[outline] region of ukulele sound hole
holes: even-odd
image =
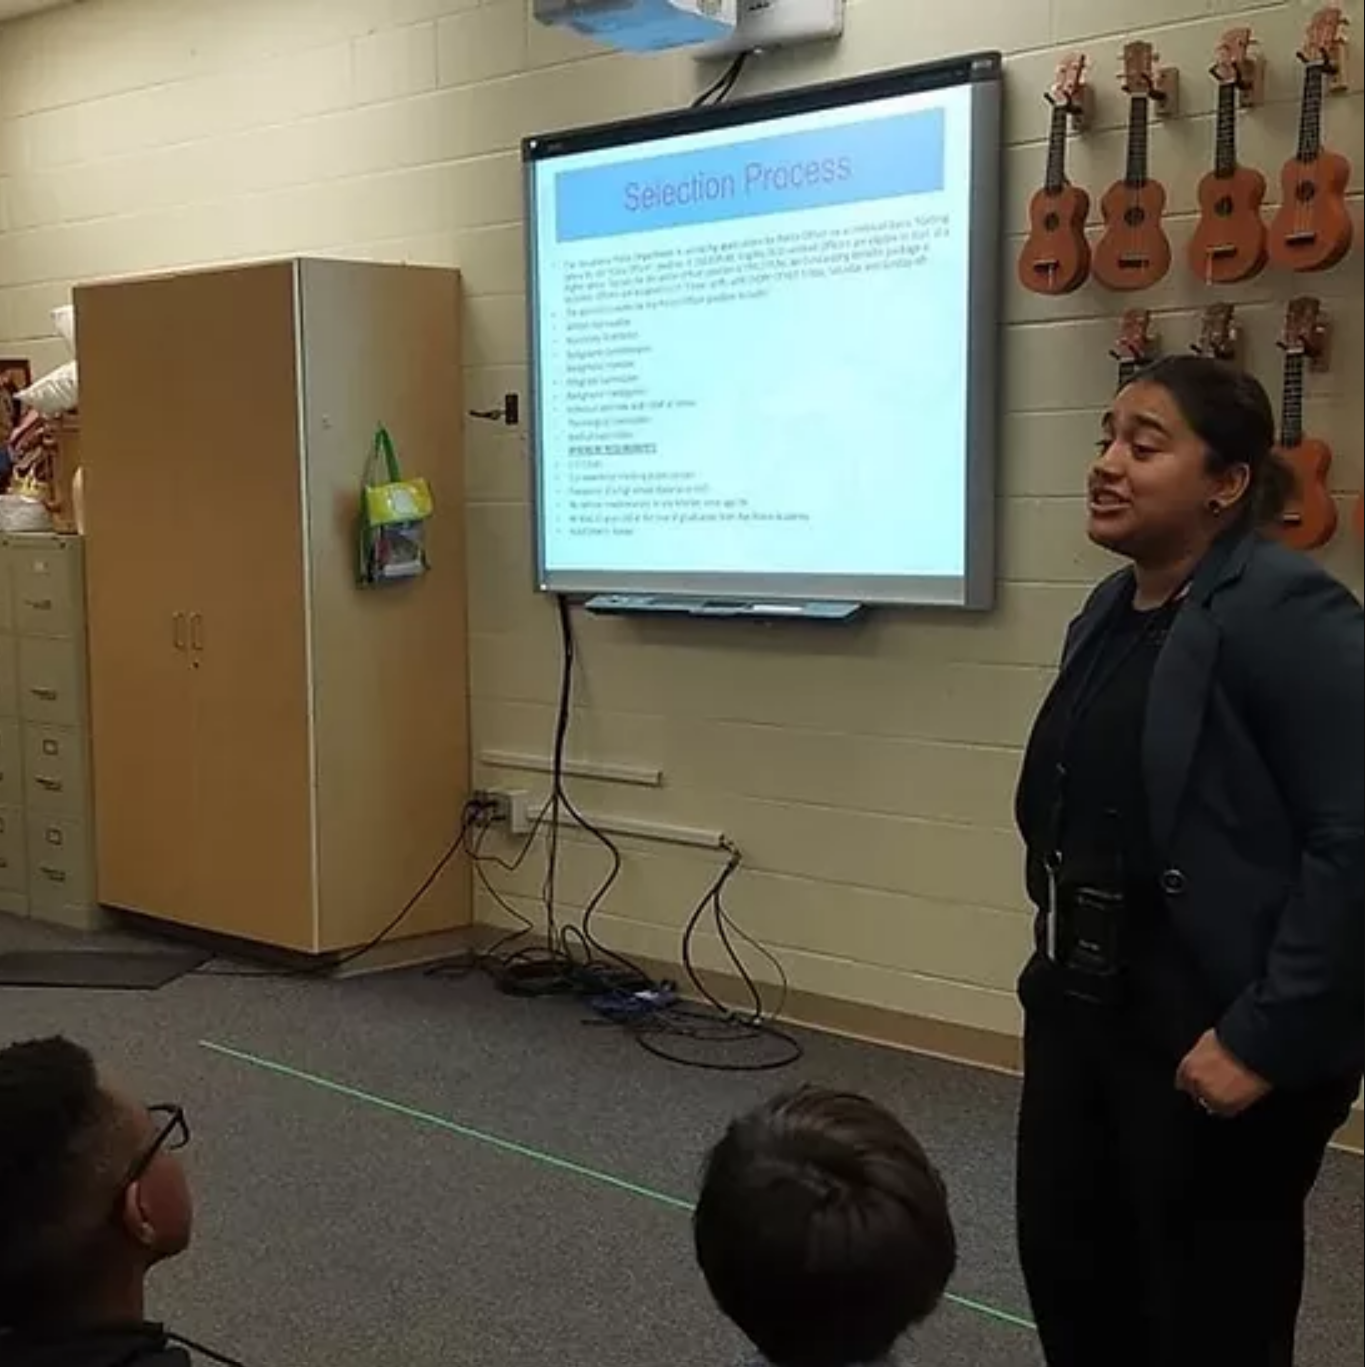
[[[1131,228],[1141,227],[1147,220],[1146,211],[1140,206],[1135,205],[1128,208],[1124,214],[1124,223]]]
[[[1044,217],[1043,224],[1046,231],[1050,233],[1055,232],[1059,229],[1061,222],[1060,216],[1054,212],[1050,212]]]
[[[1311,181],[1305,180],[1298,183],[1296,194],[1297,201],[1302,204],[1311,203],[1317,196],[1317,186]]]
[[[1217,201],[1215,207],[1215,212],[1218,217],[1225,218],[1232,216],[1235,207],[1234,202],[1231,197],[1224,196]]]

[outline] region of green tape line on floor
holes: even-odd
[[[266,1073],[270,1073],[454,1135],[469,1141],[690,1214],[694,1203],[561,1157],[337,1081],[213,1041],[200,1040],[200,1048]],[[965,1297],[949,1295],[948,1300],[961,1308],[1004,1325],[1030,1331],[1036,1327],[1028,1319]]]

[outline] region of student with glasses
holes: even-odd
[[[61,1038],[16,1044],[0,1051],[0,1367],[188,1367],[190,1359],[162,1328],[145,1319],[144,1282],[151,1268],[187,1249],[192,1230],[192,1203],[185,1174],[175,1154],[190,1141],[184,1110],[172,1105],[143,1106],[104,1084],[88,1052]]]

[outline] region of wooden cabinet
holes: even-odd
[[[458,276],[453,272],[318,261],[287,262],[84,287],[75,294],[82,363],[82,433],[90,634],[98,893],[103,903],[239,938],[319,954],[356,947],[379,933],[428,877],[457,837],[469,785]],[[430,480],[437,507],[429,528],[430,572],[413,582],[376,589],[357,588],[355,536],[360,484],[377,423],[389,427],[407,470]],[[396,933],[417,934],[467,923],[471,911],[468,869],[455,859]]]
[[[86,642],[82,543],[78,537],[50,534],[10,535],[0,539],[0,909],[82,929],[98,925],[99,917],[93,894]]]

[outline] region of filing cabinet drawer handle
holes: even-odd
[[[25,599],[25,605],[29,608],[36,611],[51,611],[53,607],[53,603],[51,599],[47,598],[41,599],[31,599]]]
[[[40,869],[43,875],[51,881],[59,883],[64,883],[67,879],[66,871],[56,867],[44,865]]]
[[[59,697],[59,692],[57,689],[48,687],[33,687],[29,689],[32,695],[40,700],[50,702],[56,701]]]
[[[64,784],[62,780],[39,775],[35,775],[35,780],[37,784],[45,790],[51,792],[61,792],[64,788]]]

